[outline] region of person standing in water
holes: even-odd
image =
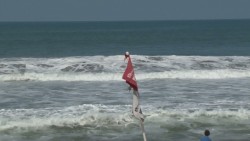
[[[209,130],[206,130],[204,131],[204,135],[205,136],[201,137],[200,141],[213,141],[209,138],[210,132]]]

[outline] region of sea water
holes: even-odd
[[[127,84],[122,79],[122,75],[126,67],[123,56],[126,51],[130,52],[140,93],[140,102],[143,113],[146,117],[144,124],[148,141],[175,141],[198,140],[202,136],[205,129],[209,129],[211,133],[210,137],[214,140],[225,141],[248,141],[250,136],[250,20],[204,20],[200,21],[161,21],[119,22],[6,22],[0,23],[0,141],[120,141],[143,140],[139,121],[132,116],[132,96]]]

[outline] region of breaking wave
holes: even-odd
[[[26,80],[39,81],[113,81],[120,81],[123,72],[127,64],[123,60],[123,56],[85,56],[83,57],[51,58],[6,58],[0,59],[0,81],[22,81]],[[136,74],[136,78],[139,80],[154,79],[215,79],[238,78],[250,77],[250,57],[230,56],[232,57],[225,56],[219,57],[207,56],[209,57],[197,56],[150,56],[134,55],[132,58]]]
[[[5,81],[121,81],[122,79],[121,80],[122,73],[113,73],[115,74],[107,73],[99,73],[95,74],[91,73],[79,74],[41,74],[31,73],[27,73],[25,74],[18,74],[4,75],[0,75],[0,80]],[[176,71],[162,72],[158,72],[139,74],[136,75],[137,80],[158,79],[217,79],[236,78],[243,78],[250,77],[250,71],[245,71],[219,70],[215,70],[211,71],[205,70],[191,70],[187,71]]]
[[[118,126],[126,126],[129,124],[133,124],[139,122],[131,115],[131,106],[125,105],[98,105],[86,104],[84,105],[67,107],[65,108],[61,108],[31,109],[11,109],[13,110],[4,109],[0,110],[0,120],[1,118],[0,127],[0,132],[8,130],[19,130],[21,131],[25,129],[30,130],[45,128],[56,127],[71,127],[69,128],[78,127],[98,127],[103,126],[107,127]],[[172,124],[168,121],[183,122],[210,122],[210,124],[237,124],[244,124],[250,121],[250,111],[246,109],[236,109],[232,110],[228,109],[217,109],[209,110],[200,108],[194,109],[169,109],[159,108],[153,107],[148,105],[142,108],[145,110],[146,120],[147,123],[165,123]]]

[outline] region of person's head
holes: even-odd
[[[205,130],[204,133],[205,136],[209,136],[210,135],[210,131],[209,130]]]

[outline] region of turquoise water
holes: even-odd
[[[124,55],[125,51],[130,51],[139,88],[142,111],[146,115],[145,126],[148,141],[176,141],[199,140],[205,129],[210,129],[211,137],[214,141],[247,141],[250,137],[250,43],[250,20],[204,20],[202,21],[152,21],[130,22],[16,22],[12,23],[4,22],[0,23],[0,141],[116,141],[143,140],[138,121],[132,115],[131,110],[132,98],[126,84],[122,79],[122,75],[125,68]]]

